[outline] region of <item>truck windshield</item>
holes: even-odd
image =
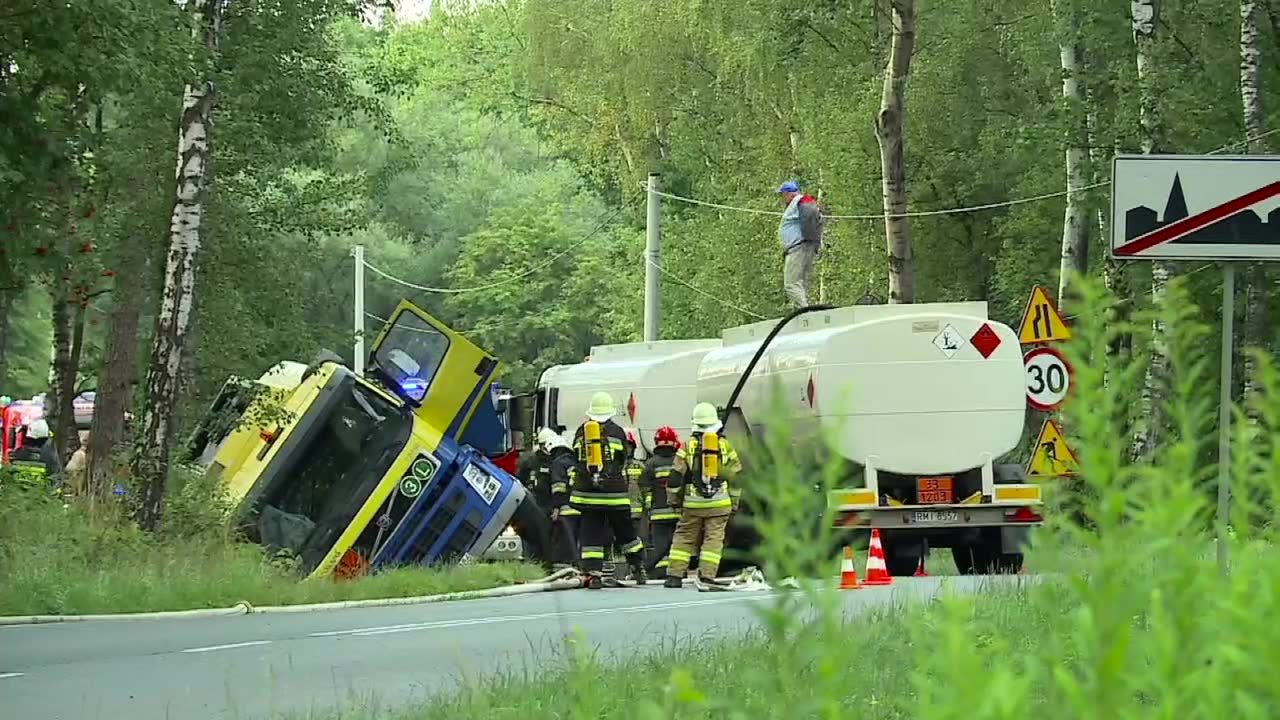
[[[300,556],[304,571],[309,572],[320,563],[384,477],[407,442],[412,428],[412,417],[348,375],[336,390],[339,397],[325,411],[326,416],[318,420],[318,429],[290,454],[295,460],[268,492],[257,518],[255,539],[272,549],[285,549]]]
[[[449,338],[422,318],[409,311],[402,311],[397,315],[393,324],[374,355],[374,361],[378,369],[410,399],[417,402],[423,399],[449,348]]]

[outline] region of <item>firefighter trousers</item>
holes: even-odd
[[[642,562],[643,541],[636,536],[628,506],[621,506],[616,509],[583,510],[580,521],[581,533],[581,569],[585,572],[598,573],[602,571],[606,548],[616,542],[632,567],[639,567]]]
[[[649,548],[648,567],[651,573],[660,569],[665,571],[669,563],[669,554],[678,520],[649,520]]]
[[[562,516],[556,521],[552,523],[550,559],[553,564],[572,565],[576,563],[579,553],[577,546],[577,534],[575,526],[578,516]]]
[[[705,579],[715,579],[720,564],[729,514],[709,516],[692,513],[686,509],[676,526],[672,546],[669,554],[668,577],[683,578],[688,569],[689,562],[694,553],[699,555],[698,572],[699,576]],[[702,537],[699,544],[699,533]]]

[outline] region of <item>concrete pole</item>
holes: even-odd
[[[352,255],[355,261],[354,266],[354,298],[353,321],[354,336],[353,369],[357,375],[364,376],[365,348],[364,336],[365,320],[364,245],[357,245],[352,250]]]
[[[659,173],[650,173],[648,178],[645,265],[645,288],[643,326],[644,340],[649,343],[658,340],[660,334],[661,312],[661,280],[659,268],[661,260],[660,210]]]

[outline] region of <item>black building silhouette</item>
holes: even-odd
[[[1280,208],[1269,213],[1265,221],[1252,209],[1247,208],[1170,242],[1171,244],[1190,245],[1238,244],[1280,244]],[[1189,216],[1179,176],[1175,175],[1172,187],[1166,203],[1162,222],[1154,209],[1143,206],[1134,207],[1126,211],[1126,242],[1130,241]]]

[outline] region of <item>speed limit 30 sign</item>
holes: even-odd
[[[1032,350],[1024,355],[1024,363],[1028,403],[1034,409],[1046,412],[1052,411],[1062,404],[1070,392],[1071,367],[1060,351],[1048,347],[1040,347]]]

